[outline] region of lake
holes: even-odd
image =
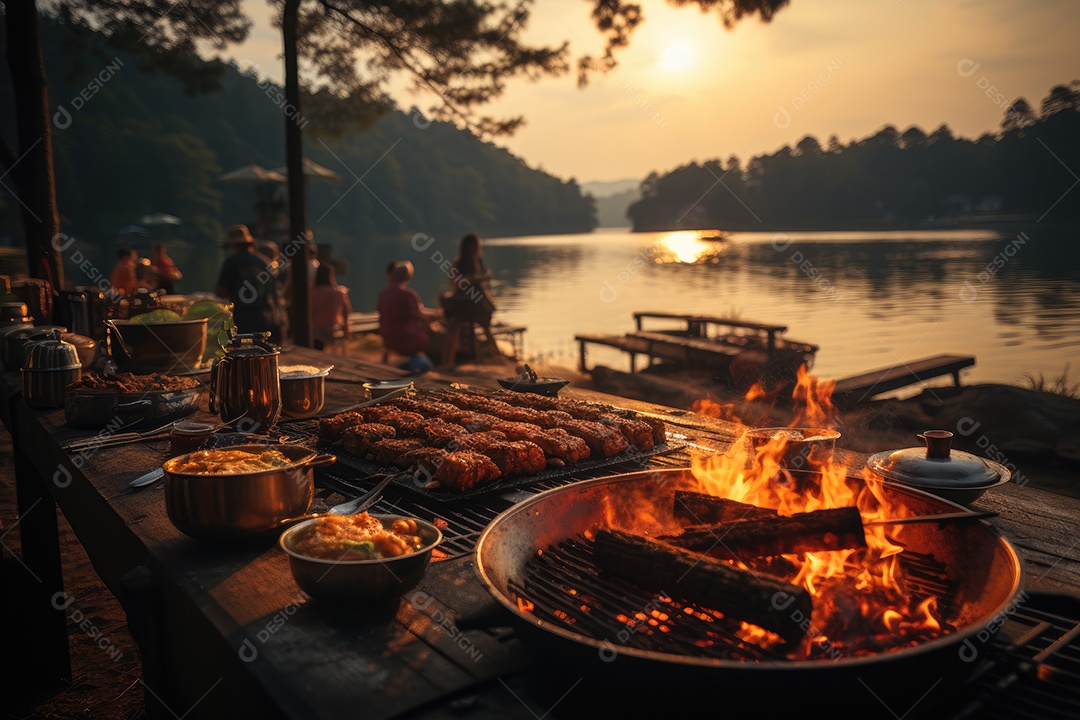
[[[1080,238],[1036,226],[1022,231],[953,230],[873,232],[732,233],[724,243],[701,241],[696,232],[644,233],[602,229],[589,234],[484,239],[484,258],[495,276],[499,318],[508,323],[524,325],[527,360],[574,366],[577,354],[574,334],[585,332],[621,333],[634,330],[632,312],[652,310],[734,316],[744,320],[787,325],[789,338],[819,345],[813,373],[821,377],[840,377],[940,353],[973,354],[977,364],[962,373],[963,381],[1025,384],[1025,373],[1055,378],[1071,366],[1073,383],[1080,382]],[[422,235],[410,242],[381,244],[367,249],[340,281],[349,286],[356,309],[373,309],[386,262],[397,257],[412,259],[417,271],[413,284],[429,306],[449,283],[439,265],[456,252],[456,239],[434,242]],[[627,357],[615,350],[590,349],[590,361],[628,370]]]

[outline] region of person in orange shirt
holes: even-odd
[[[128,248],[122,248],[117,251],[118,258],[110,277],[110,284],[114,291],[130,296],[134,294],[137,287],[136,264],[136,259],[134,251]]]
[[[310,309],[313,333],[316,349],[322,349],[344,355],[345,343],[347,339],[349,314],[352,310],[347,289],[337,284],[334,269],[330,264],[319,264],[315,274],[315,283],[311,291]]]

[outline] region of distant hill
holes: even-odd
[[[622,193],[628,190],[635,189],[640,186],[641,179],[621,179],[612,181],[597,181],[582,183],[581,188],[584,193],[589,194],[598,199],[609,197]]]
[[[590,182],[582,184],[582,191],[596,199],[596,210],[598,227],[625,227],[631,225],[627,212],[630,205],[641,198],[640,185],[642,181],[634,179],[622,179],[624,180]]]

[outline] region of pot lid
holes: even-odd
[[[997,463],[967,452],[951,449],[951,440],[953,433],[943,430],[928,430],[918,436],[926,441],[926,447],[915,447],[874,454],[867,462],[868,468],[887,480],[924,487],[955,488],[968,488],[981,487],[992,484],[1009,475],[1009,471]]]

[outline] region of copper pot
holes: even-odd
[[[314,468],[335,463],[334,455],[320,455],[300,445],[254,445],[235,446],[228,449],[259,453],[271,449],[279,451],[292,461],[288,466],[263,471],[205,475],[178,472],[173,469],[193,455],[180,455],[164,463],[166,509],[170,520],[177,529],[189,536],[200,540],[233,542],[263,539],[308,512],[314,496]]]

